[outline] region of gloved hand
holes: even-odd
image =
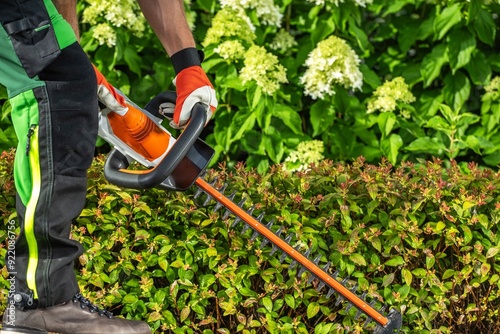
[[[174,128],[184,128],[188,122],[191,116],[191,110],[196,103],[200,102],[206,106],[207,118],[207,123],[218,105],[214,89],[210,81],[201,67],[202,57],[195,48],[188,48],[175,53],[171,58],[176,74],[176,76],[173,82],[176,87],[177,98],[175,107],[167,104],[162,106],[162,114],[171,120],[170,125]]]
[[[98,90],[98,99],[104,106],[110,110],[122,115],[128,111],[128,106],[125,97],[119,94],[117,90],[110,84],[99,70],[93,65],[95,73],[97,78]]]

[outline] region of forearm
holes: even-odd
[[[144,15],[159,39],[169,56],[170,56],[183,49],[190,47],[195,47],[195,43],[190,29],[185,18],[184,5],[182,0],[137,0]]]
[[[77,16],[77,12],[76,8],[77,0],[53,0],[53,2],[59,12],[71,26],[75,32],[78,39],[79,37],[78,20]]]

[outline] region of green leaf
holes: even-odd
[[[454,30],[448,37],[448,49],[449,59],[450,65],[452,69],[452,73],[455,74],[456,70],[465,66],[470,62],[472,54],[476,47],[476,41],[474,37],[467,29],[463,28]]]
[[[408,151],[419,152],[424,152],[429,154],[438,155],[442,154],[446,150],[446,146],[436,138],[425,137],[421,138],[418,138],[413,141],[407,146],[404,148]]]
[[[272,112],[274,116],[282,120],[284,124],[292,130],[295,134],[299,135],[303,134],[302,127],[302,121],[297,111],[293,110],[292,108],[282,104],[276,104]]]
[[[390,266],[398,266],[404,264],[404,260],[402,256],[396,256],[394,257],[386,262],[385,261],[385,265]]]
[[[500,251],[500,247],[493,247],[489,249],[488,250],[486,256],[486,258],[491,258],[497,255]]]
[[[427,54],[422,61],[421,67],[421,71],[424,82],[424,88],[428,87],[437,77],[441,75],[441,68],[448,62],[447,47],[445,44],[439,44],[432,49],[431,53]]]
[[[384,276],[382,282],[382,286],[385,287],[389,286],[394,281],[395,277],[395,273],[391,273]]]
[[[191,309],[189,305],[187,305],[181,310],[180,315],[180,322],[184,322],[189,316],[191,312]]]
[[[309,318],[313,318],[319,312],[320,308],[320,306],[318,302],[310,302],[307,308],[307,317]]]
[[[436,36],[438,40],[442,39],[450,29],[462,20],[461,7],[462,5],[459,3],[455,3],[449,6],[445,6],[442,12],[438,14],[434,22],[434,31]]]
[[[462,230],[464,233],[464,244],[468,244],[472,239],[473,237],[472,232],[468,226],[463,224],[459,226]]]
[[[474,29],[478,36],[481,41],[493,47],[495,41],[496,35],[497,25],[496,25],[491,13],[484,9],[480,8],[479,9],[475,18],[474,17],[473,25]]]
[[[413,276],[410,270],[409,270],[405,268],[403,269],[402,270],[402,276],[405,283],[409,286],[411,286]]]
[[[365,259],[361,254],[357,253],[354,253],[350,255],[349,258],[351,261],[361,266],[366,266],[366,264],[367,264]]]
[[[401,137],[397,134],[392,134],[390,137],[382,140],[381,143],[380,147],[385,156],[387,157],[392,164],[396,164],[397,162],[397,158],[399,153],[399,149],[403,146],[403,141]]]
[[[391,112],[383,112],[378,115],[377,120],[380,131],[382,132],[382,136],[384,137],[388,136],[391,132],[394,126],[397,122],[397,118],[395,114]]]
[[[475,85],[484,85],[489,82],[492,74],[492,70],[489,62],[483,52],[479,50],[475,50],[472,55],[472,59],[465,67],[465,68],[469,74],[472,81]]]
[[[335,120],[335,110],[332,104],[325,101],[321,100],[316,102],[311,106],[310,115],[310,120],[313,127],[313,138],[321,134],[330,129],[333,124]]]
[[[288,306],[293,309],[295,309],[296,303],[295,304],[295,299],[292,295],[288,294],[286,294],[285,297],[285,301]]]
[[[272,312],[273,307],[273,303],[271,299],[271,298],[267,296],[262,299],[262,303],[265,308],[268,312]]]
[[[448,74],[445,78],[444,83],[443,94],[446,104],[452,107],[453,111],[458,111],[462,108],[469,97],[471,92],[471,86],[470,81],[460,70],[454,75]]]

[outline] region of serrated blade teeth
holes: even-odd
[[[269,242],[269,240],[265,238],[264,238],[261,243],[259,248],[261,249],[265,247]]]
[[[204,191],[200,188],[198,188],[194,195],[194,199],[197,199],[200,195],[204,193]]]
[[[322,290],[325,286],[326,285],[322,280],[318,285],[316,289],[318,292]]]
[[[214,179],[210,182],[209,183],[212,187],[217,183],[218,179],[217,175],[215,178],[214,176]]]
[[[346,313],[347,312],[351,309],[353,305],[350,303],[349,302],[345,309]]]
[[[218,190],[221,194],[225,194],[224,193],[228,186],[229,185],[225,184],[219,189]]]
[[[320,253],[319,255],[317,255],[315,259],[314,258],[313,263],[316,263],[314,264],[318,265],[321,258],[321,257]]]
[[[308,258],[309,258],[309,256],[311,253],[311,249],[307,249],[304,253],[303,255]]]
[[[250,215],[252,215],[255,209],[255,206],[253,206],[246,212]]]
[[[344,299],[344,297],[340,294],[339,294],[337,299],[335,303],[335,306],[338,306]]]
[[[328,299],[335,293],[335,290],[332,288],[330,288],[326,296],[327,300]]]
[[[232,227],[235,227],[240,221],[241,223],[241,219],[238,217],[237,216],[232,224]]]
[[[251,241],[255,241],[255,240],[259,235],[260,234],[256,231],[255,231],[252,236],[251,239]]]
[[[223,206],[224,205],[219,202],[218,201],[213,209],[213,212],[216,212],[223,207]]]
[[[302,265],[299,271],[298,275],[299,279],[302,275],[302,274],[306,272],[308,270],[304,267]]]
[[[337,279],[338,273],[339,275],[339,270],[338,269],[332,274],[332,278]]]
[[[223,214],[222,220],[227,220],[232,212],[228,209],[226,209],[224,215]]]
[[[286,243],[289,244],[290,244],[291,241],[293,236],[291,235],[289,235],[285,240]]]
[[[237,192],[236,191],[232,191],[234,192],[230,195],[228,197],[229,200],[233,201],[235,197]]]
[[[284,252],[283,252],[280,258],[280,263],[284,263],[283,262],[287,256],[288,255]]]
[[[382,313],[380,314],[384,313],[387,306],[387,304],[385,304],[380,308],[379,313]]]
[[[264,218],[265,214],[264,212],[262,213],[258,216],[256,218],[257,221],[261,223],[263,218]]]
[[[212,200],[212,197],[208,195],[206,199],[203,203],[202,206],[204,207],[208,205]]]
[[[266,228],[270,230],[273,225],[275,221],[274,217],[273,219],[271,219],[268,223],[267,225],[266,223]]]
[[[242,207],[246,201],[246,198],[242,198],[238,204],[236,205],[241,208],[242,208]]]
[[[270,256],[272,256],[278,249],[278,247],[273,244],[272,248],[270,252]]]
[[[281,226],[275,233],[279,238],[283,230]]]
[[[297,261],[295,260],[294,260],[290,263],[289,268],[289,270],[293,269],[297,265]]]
[[[317,277],[311,273],[308,279],[307,283],[309,284],[313,283],[311,282]]]
[[[242,229],[242,233],[245,233],[249,228],[250,227],[246,224],[245,224]]]
[[[323,270],[326,272],[328,272],[329,267],[330,269],[331,263],[330,261],[328,262],[327,263],[324,267]]]

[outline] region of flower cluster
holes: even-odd
[[[214,16],[211,27],[209,28],[202,44],[205,46],[212,45],[220,45],[223,41],[232,39],[241,41],[252,44],[256,37],[254,32],[255,28],[251,23],[245,13],[228,7],[224,7]]]
[[[500,76],[495,76],[484,88],[487,93],[496,93],[500,92]]]
[[[254,1],[246,0],[221,0],[220,2],[223,8],[226,7],[232,8],[232,9],[237,11],[241,10],[250,9],[254,10],[258,18],[263,24],[276,26],[279,27],[281,26],[281,22],[283,15],[280,11],[280,8],[274,4],[274,0],[252,0]]]
[[[222,58],[227,60],[230,62],[237,62],[244,57],[246,51],[243,45],[239,41],[235,40],[230,40],[222,42],[218,47],[214,48],[214,52],[218,53]]]
[[[269,53],[264,47],[253,45],[247,51],[244,56],[244,66],[240,72],[240,78],[244,84],[250,81],[255,81],[265,94],[272,95],[277,91],[282,83],[288,82],[286,75],[286,70],[279,62],[278,58],[274,55]]]
[[[331,96],[335,94],[334,85],[340,85],[346,88],[360,89],[362,85],[363,77],[359,69],[360,58],[345,41],[335,36],[331,36],[325,40],[320,42],[317,46],[309,55],[305,63],[307,68],[300,80],[305,88],[305,94],[310,96],[314,99],[318,98],[323,99],[327,95]]]
[[[324,142],[317,140],[312,140],[299,143],[295,151],[292,151],[289,156],[285,159],[284,164],[285,169],[291,171],[302,171],[307,170],[312,163],[317,163],[324,159],[323,153],[324,151]]]
[[[340,6],[338,5],[345,2],[345,0],[307,0],[310,2],[315,3],[313,4],[322,6],[326,4],[332,4],[336,6]],[[356,5],[362,7],[366,7],[367,4],[370,4],[374,1],[372,0],[352,0]]]
[[[402,77],[397,77],[390,81],[387,81],[383,84],[377,88],[373,94],[373,98],[369,100],[367,110],[368,113],[370,113],[378,110],[382,112],[393,112],[397,107],[397,102],[410,103],[415,102],[415,97],[411,92],[408,86]]]
[[[295,39],[289,32],[284,29],[280,29],[275,36],[273,40],[270,45],[271,49],[283,52],[285,52],[297,45],[297,43]]]
[[[100,0],[87,0],[88,5],[83,12],[83,22],[89,23],[95,26],[93,33],[93,37],[97,39],[101,45],[106,44],[113,47],[116,43],[116,34],[113,27],[123,27],[127,29],[136,36],[141,37],[146,28],[145,20],[136,1],[132,0],[123,0],[119,2]]]

